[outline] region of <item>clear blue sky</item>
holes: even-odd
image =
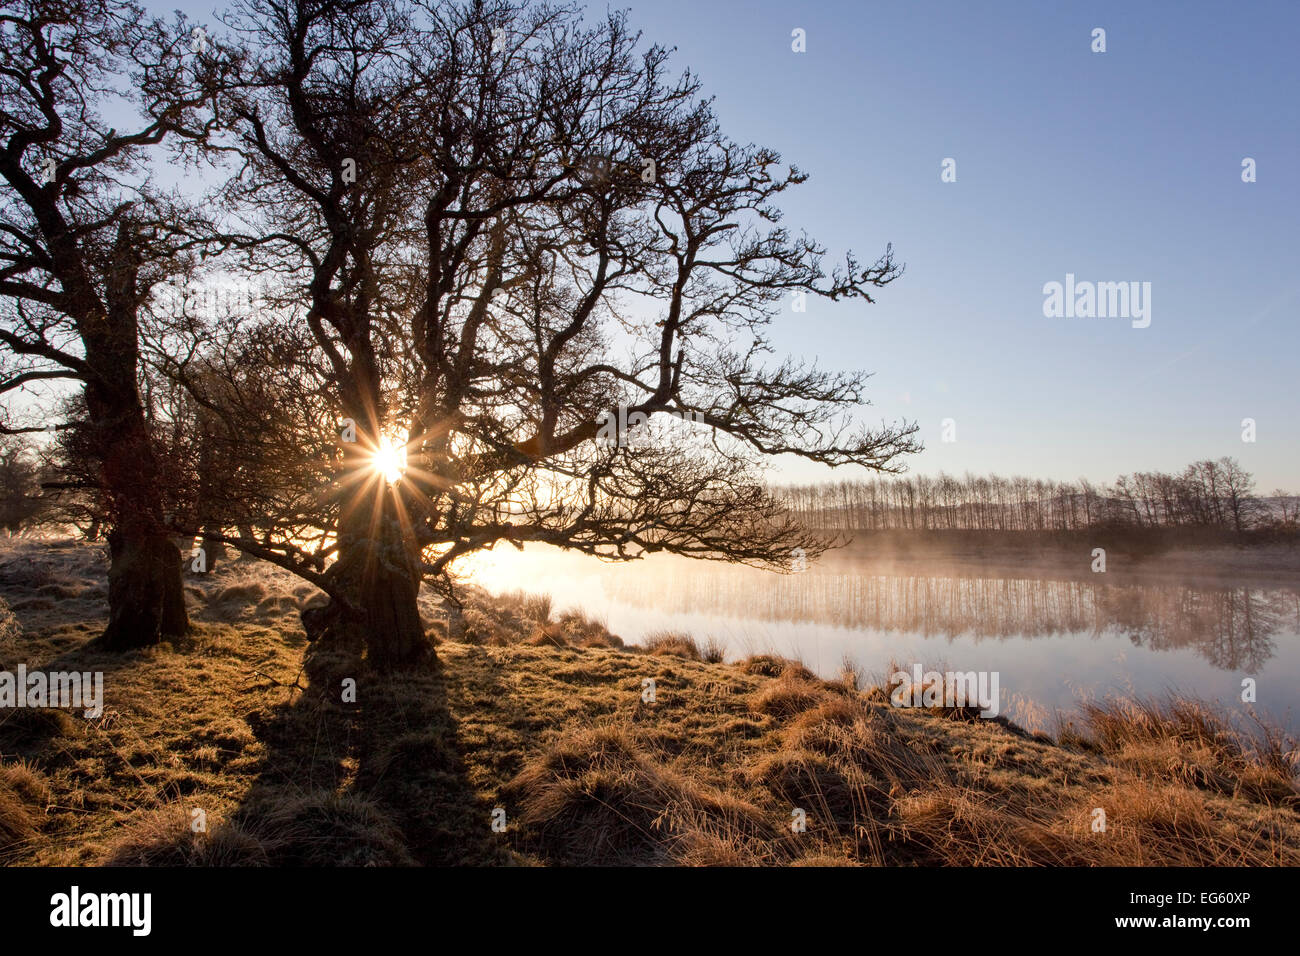
[[[777,346],[834,367],[874,370],[870,418],[918,420],[928,449],[911,461],[914,472],[990,472],[1107,480],[1124,471],[1179,468],[1193,459],[1233,455],[1255,473],[1261,489],[1300,489],[1300,423],[1297,419],[1300,217],[1300,3],[1090,2],[843,2],[632,0],[631,20],[651,40],[677,47],[676,62],[699,73],[730,136],[771,146],[813,175],[810,183],[786,196],[787,224],[806,229],[837,253],[849,247],[870,260],[890,241],[908,270],[874,305],[810,303],[807,315],[786,314],[773,333]],[[1044,318],[1042,286],[1068,273],[1082,280],[1151,282],[1151,325],[1137,330],[1125,319]],[[858,476],[797,465],[781,470],[791,480]],[[1240,421],[1248,416],[1259,423],[1256,443],[1242,443]],[[1258,182],[1241,182],[1242,158],[1256,159]],[[955,158],[957,182],[940,182],[940,163]],[[940,422],[955,419],[957,442],[940,442]],[[807,32],[807,53],[791,52],[791,30]],[[1106,29],[1107,53],[1090,51],[1095,27]],[[199,18],[221,4],[183,3]]]

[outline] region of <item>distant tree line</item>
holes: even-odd
[[[1266,496],[1256,495],[1253,476],[1231,457],[1190,463],[1181,473],[1139,472],[1121,476],[1111,485],[1096,485],[1086,479],[1060,481],[992,475],[912,475],[780,487],[776,491],[799,523],[821,531],[884,530],[957,530],[1065,532],[1117,527],[1141,529],[1209,528],[1238,533],[1259,529],[1296,531],[1300,498],[1279,489]]]

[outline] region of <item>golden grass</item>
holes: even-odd
[[[1133,769],[1146,778],[1206,789],[1268,803],[1296,804],[1295,781],[1300,752],[1297,741],[1260,722],[1253,736],[1235,730],[1219,712],[1205,702],[1185,697],[1172,697],[1165,700],[1116,699],[1084,702],[1081,706],[1082,731],[1070,727],[1069,734],[1081,744],[1107,756],[1113,762]]]
[[[697,661],[702,660],[702,653],[695,640],[688,635],[667,631],[658,631],[647,635],[641,646],[645,653],[653,655],[678,657],[683,659]]]
[[[314,595],[291,578],[256,562],[226,561],[211,576],[190,578],[194,632],[183,640],[127,655],[105,655],[86,646],[103,623],[102,597],[0,614],[0,664],[105,671],[105,712],[95,721],[76,711],[0,711],[0,856],[18,865],[404,865],[416,864],[669,865],[1300,865],[1295,746],[1276,733],[1245,738],[1205,705],[1185,700],[1090,703],[1056,743],[995,721],[953,721],[930,710],[893,708],[879,688],[858,689],[860,676],[823,682],[797,662],[763,654],[729,666],[676,650],[635,654],[616,645],[602,624],[522,596],[500,604],[476,593],[449,630],[428,614],[439,640],[439,666],[400,676],[368,674],[345,654],[304,672],[305,639],[293,609]],[[38,554],[30,581],[12,556],[0,556],[0,578],[14,606],[49,584],[94,587],[103,565],[92,548]],[[341,680],[357,680],[356,703],[342,700]]]

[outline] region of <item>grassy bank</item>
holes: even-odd
[[[431,602],[426,608],[440,666],[395,678],[370,675],[345,658],[312,657],[296,615],[313,590],[258,562],[228,562],[190,584],[195,632],[183,641],[123,656],[98,654],[85,645],[103,624],[103,558],[95,548],[20,545],[0,552],[0,669],[103,670],[106,710],[89,721],[78,711],[0,710],[0,845],[9,864],[773,864],[781,865],[1036,864],[1300,864],[1300,804],[1292,746],[1278,738],[1243,742],[1207,709],[1188,701],[1096,704],[1056,740],[960,712],[898,709],[854,676],[823,682],[795,662],[762,656],[735,663],[681,635],[662,635],[647,649],[631,648],[581,615],[555,616],[544,597],[475,598],[449,628]],[[342,699],[347,678],[357,680],[356,703]]]

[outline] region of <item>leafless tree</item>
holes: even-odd
[[[40,485],[42,468],[39,458],[31,444],[18,436],[0,435],[0,525],[8,535],[14,535],[27,528],[48,510],[49,500],[42,492]]]
[[[196,37],[180,19],[170,23],[146,16],[135,4],[80,0],[13,0],[0,11],[0,292],[0,346],[5,352],[4,392],[61,379],[75,382],[85,390],[81,446],[93,465],[94,481],[108,511],[110,526],[109,622],[101,641],[109,648],[142,646],[187,629],[178,552],[167,536],[157,461],[139,390],[141,306],[185,247],[175,227],[186,216],[175,204],[148,187],[146,161],[159,144],[193,142],[205,134],[204,116],[224,68],[214,57],[194,53]],[[124,101],[138,106],[138,122],[128,131],[111,125],[102,112],[121,109]]]
[[[934,477],[922,475],[784,487],[775,490],[791,514],[807,527],[840,530],[939,529],[1009,531],[1077,531],[1109,527],[1147,530],[1199,527],[1240,535],[1266,523],[1275,508],[1280,509],[1280,524],[1285,528],[1292,504],[1283,490],[1272,493],[1278,504],[1268,508],[1254,493],[1254,478],[1233,458],[1197,461],[1178,474],[1143,472],[1119,476],[1113,485],[1098,487],[1082,478],[1077,483],[966,474],[960,479],[941,473]]]
[[[829,464],[895,470],[898,456],[916,450],[913,425],[861,427],[852,416],[864,402],[862,375],[827,372],[789,360],[770,363],[765,327],[798,295],[865,299],[900,273],[888,252],[868,267],[850,257],[828,273],[820,246],[781,225],[778,198],[806,178],[770,151],[726,139],[692,75],[669,76],[667,51],[642,45],[620,14],[585,25],[575,9],[508,3],[247,1],[230,23],[254,67],[222,113],[242,166],[229,191],[233,220],[217,238],[264,273],[277,271],[303,304],[294,314],[322,360],[335,452],[327,507],[265,523],[259,541],[239,541],[313,578],[332,595],[329,608],[304,618],[311,636],[364,638],[375,663],[404,665],[428,653],[414,600],[422,577],[441,581],[455,558],[501,543],[543,542],[619,560],[658,550],[788,569],[798,550],[814,557],[826,544],[795,524],[764,487],[756,464],[769,455],[790,454]],[[373,459],[387,437],[403,444],[409,464],[400,482],[385,482]],[[322,434],[299,434],[289,460],[308,461]],[[304,548],[303,520],[321,535]],[[350,421],[357,441],[337,441]]]

